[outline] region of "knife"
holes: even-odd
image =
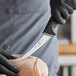
[[[53,19],[52,17],[51,17],[48,23],[43,32],[43,36],[41,38],[32,48],[32,49],[28,51],[25,55],[20,58],[16,59],[18,60],[28,58],[26,57],[30,56],[35,52],[42,46],[51,38],[54,36],[55,36],[55,32],[54,31],[57,25],[57,24]]]
[[[47,25],[43,32],[43,35],[39,41],[34,45],[32,49],[28,51],[25,55],[20,58],[16,59],[18,60],[28,58],[26,57],[30,56],[35,52],[42,46],[51,38],[54,36],[55,36],[55,29],[57,25],[57,24],[54,20],[52,16],[50,19],[51,20],[49,20]],[[71,3],[71,0],[67,1],[69,0],[66,0],[63,2],[71,4],[71,5],[75,11],[76,9],[76,2],[73,2],[76,0],[73,0]]]

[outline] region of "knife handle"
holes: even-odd
[[[54,36],[55,34],[55,32],[54,31],[57,25],[57,24],[52,17],[51,17],[48,23],[43,32],[45,34],[49,34]]]

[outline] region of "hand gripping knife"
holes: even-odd
[[[25,55],[18,59],[23,59],[28,57],[29,56],[30,56],[35,52],[42,46],[51,38],[54,36],[55,36],[55,32],[54,31],[57,25],[57,24],[52,17],[51,17],[46,27],[43,32],[43,35],[39,41],[34,45],[32,49],[28,51]],[[65,3],[71,4],[71,5],[75,11],[76,9],[76,0],[64,0]]]

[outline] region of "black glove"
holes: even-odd
[[[15,59],[15,57],[14,57],[9,54],[5,52],[0,52],[0,74],[6,74],[8,76],[19,76],[17,74],[19,71],[17,67],[11,63],[8,59]]]
[[[64,24],[65,23],[67,18],[69,18],[69,17],[73,12],[74,11],[72,7],[64,2],[64,0],[51,0],[50,3],[52,16],[57,23],[60,24]]]
[[[64,2],[69,5],[75,10],[76,10],[76,0],[65,0]]]

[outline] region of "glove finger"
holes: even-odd
[[[8,53],[4,51],[3,51],[1,52],[0,53],[1,54],[7,58],[8,59],[15,59],[17,58]]]
[[[67,9],[69,14],[72,14],[74,10],[73,9],[72,7],[67,4],[64,3],[64,8],[66,8]]]
[[[62,17],[60,13],[56,8],[53,13],[53,18],[58,22],[56,23],[63,24],[65,23],[65,21]]]
[[[74,9],[76,9],[76,2],[73,0],[65,0],[64,2],[70,6]]]
[[[19,71],[17,67],[8,60],[2,55],[0,53],[0,64],[1,64],[10,70],[16,73],[20,72]]]
[[[69,18],[70,14],[68,13],[67,9],[60,7],[59,6],[59,10],[61,14],[64,19]]]
[[[0,65],[0,74],[6,74],[8,76],[19,76],[17,74],[11,71],[2,65]]]

